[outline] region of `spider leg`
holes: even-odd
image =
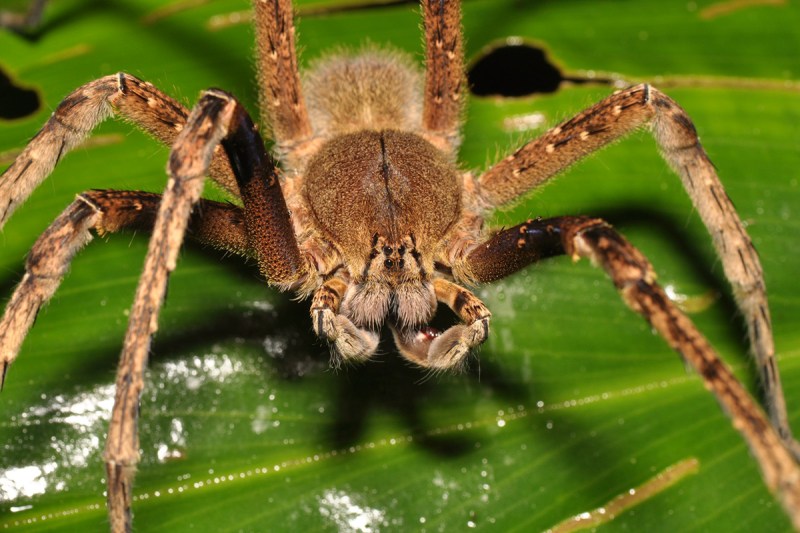
[[[323,284],[314,294],[311,307],[312,324],[315,332],[319,337],[333,344],[332,357],[332,363],[334,367],[338,367],[341,361],[350,362],[360,362],[368,359],[376,352],[380,338],[379,332],[357,327],[353,322],[343,315],[339,314],[340,304],[348,285],[345,281],[337,277],[332,277]]]
[[[762,268],[756,251],[710,160],[700,144],[695,128],[685,111],[666,95],[647,85],[639,85],[614,94],[527,144],[492,167],[479,178],[482,197],[492,206],[504,205],[545,182],[576,161],[643,125],[647,125],[657,141],[665,159],[681,178],[685,188],[710,234],[726,275],[731,284],[739,308],[747,323],[750,342],[757,364],[770,416],[774,425],[799,459],[800,445],[794,440],[789,424],[783,391],[776,361],[771,322]]]
[[[137,414],[150,339],[156,328],[157,315],[166,290],[168,273],[173,270],[187,226],[200,239],[238,253],[256,256],[264,274],[276,283],[290,286],[300,280],[306,271],[292,229],[288,211],[281,192],[274,163],[267,154],[252,122],[235,100],[220,91],[209,91],[201,99],[175,142],[168,167],[170,177],[164,196],[133,192],[91,191],[82,195],[62,213],[37,242],[28,258],[26,275],[12,297],[0,325],[0,376],[4,377],[40,307],[53,294],[76,252],[91,239],[89,230],[93,227],[102,232],[142,226],[153,229],[143,272],[138,287],[124,344],[116,383],[117,387],[105,454],[108,483],[108,501],[111,524],[114,531],[130,531],[131,484],[138,455]],[[233,162],[237,189],[242,191],[245,209],[212,202],[202,202],[199,218],[190,219],[191,208],[198,202],[205,177],[220,142]]]
[[[128,230],[142,231],[151,234],[161,200],[161,194],[139,191],[111,190],[90,190],[79,195],[78,200],[89,203],[99,211],[101,218],[94,224],[94,230],[100,235]],[[200,199],[191,214],[187,229],[187,236],[198,242],[242,256],[252,257],[254,253],[250,250],[245,229],[245,215],[242,207],[226,203]]]
[[[250,118],[234,98],[222,91],[212,90],[203,94],[173,146],[168,166],[169,180],[160,203],[143,269],[132,308],[116,380],[116,393],[104,456],[108,483],[108,503],[110,519],[113,531],[129,531],[131,526],[132,485],[139,447],[137,427],[138,408],[151,337],[157,329],[157,316],[166,291],[168,275],[174,269],[193,205],[199,200],[206,174],[217,146],[222,143],[232,164],[245,207],[245,227],[248,235],[247,244],[258,260],[262,270],[276,283],[289,285],[302,277],[307,267],[303,262],[292,231],[288,210],[282,195],[274,163],[265,152],[263,144]],[[273,231],[266,243],[253,241],[269,230]],[[254,228],[258,223],[268,229]]]
[[[650,324],[696,371],[730,417],[734,426],[742,435],[759,463],[766,485],[776,494],[794,523],[795,528],[800,528],[800,468],[784,442],[743,387],[694,325],[672,302],[656,282],[652,267],[645,257],[609,225],[601,220],[582,217],[560,217],[546,220],[533,220],[501,231],[472,250],[464,260],[475,281],[486,282],[506,276],[539,259],[564,254],[575,258],[588,258],[609,275],[627,305],[646,319]]]
[[[210,118],[209,99],[201,98],[173,147],[168,166],[169,179],[161,202],[131,311],[116,380],[116,390],[104,455],[108,486],[107,501],[112,532],[131,531],[131,517],[132,486],[139,446],[137,426],[139,398],[143,388],[144,374],[151,337],[157,328],[157,315],[166,291],[168,273],[174,269],[190,211],[202,193],[203,179],[214,149],[226,132],[220,125],[220,116]],[[229,120],[232,110],[225,107]]]
[[[26,260],[25,273],[7,305],[0,323],[0,389],[3,385],[9,365],[13,362],[26,335],[33,323],[42,305],[47,302],[56,290],[67,270],[72,258],[78,250],[91,240],[89,229],[95,225],[98,217],[97,209],[79,197],[51,224],[35,243]]]
[[[93,238],[89,230],[102,234],[134,229],[151,232],[161,197],[156,194],[137,191],[94,191],[81,193],[36,241],[26,259],[25,274],[15,290],[0,320],[0,390],[4,383],[7,370],[18,354],[21,346],[40,309],[47,303],[59,286],[75,254]],[[248,255],[247,240],[244,230],[242,209],[236,206],[203,200],[193,214],[189,224],[188,233],[195,240],[241,255]]]
[[[0,177],[0,229],[13,212],[50,173],[63,155],[76,146],[100,123],[110,116],[115,115],[132,122],[164,143],[171,145],[185,125],[188,112],[183,106],[151,85],[125,73],[119,73],[92,81],[75,90],[62,101],[42,128]],[[210,175],[220,185],[236,197],[240,195],[227,159],[220,153],[211,164]]]
[[[423,110],[423,136],[435,146],[454,157],[460,142],[460,129],[464,100],[463,92],[466,85],[464,77],[463,52],[463,42],[461,34],[461,10],[459,1],[422,0],[426,48],[426,69]]]
[[[302,92],[295,43],[295,28],[293,22],[292,5],[290,0],[253,0],[257,51],[261,123],[271,128],[272,137],[276,142],[277,149],[281,155],[305,153],[301,146],[312,139],[312,129]],[[296,166],[296,162],[289,162],[289,166]]]

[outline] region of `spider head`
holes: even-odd
[[[342,313],[358,326],[377,330],[387,318],[393,326],[398,326],[404,329],[424,326],[432,319],[437,303],[432,283],[423,266],[420,254],[417,250],[415,237],[410,234],[398,240],[388,238],[377,233],[372,238],[372,248],[362,273],[352,280],[342,301]]]
[[[377,348],[380,327],[385,324],[415,339],[418,331],[425,331],[436,310],[437,300],[433,277],[435,261],[447,244],[447,239],[462,216],[461,174],[455,164],[443,153],[422,137],[414,133],[394,130],[366,130],[340,135],[325,142],[310,160],[303,173],[304,198],[318,236],[331,248],[336,249],[336,260],[318,263],[344,268],[347,288],[341,298],[339,314],[351,324],[340,323],[335,333],[338,349],[346,358],[367,359]]]

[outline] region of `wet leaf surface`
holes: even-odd
[[[601,526],[604,531],[787,531],[790,524],[761,481],[755,463],[715,401],[648,327],[624,307],[610,283],[590,265],[555,259],[478,292],[494,313],[492,336],[464,375],[431,377],[401,362],[389,343],[373,364],[330,371],[327,348],[314,339],[306,306],[265,287],[254,266],[190,244],[181,256],[153,348],[141,413],[142,460],[136,481],[135,526],[139,531],[388,530],[542,530],[603,505],[688,457],[699,460],[699,470]],[[790,414],[800,405],[799,234],[800,103],[799,12],[795,5],[758,5],[737,11],[711,9],[713,3],[526,2],[474,0],[464,6],[468,58],[512,35],[537,43],[566,75],[654,81],[688,110],[761,254],[765,268]],[[80,254],[58,294],[41,314],[0,396],[0,528],[29,530],[101,530],[106,527],[102,451],[117,357],[146,243],[146,235],[102,237]],[[52,3],[32,38],[0,32],[0,66],[15,84],[38,91],[44,106],[32,116],[0,123],[0,163],[6,166],[66,94],[86,81],[121,70],[146,79],[188,104],[204,87],[222,87],[238,95],[256,115],[251,29],[244,24],[208,30],[212,17],[247,9],[244,1],[218,0],[143,22],[162,4],[154,0],[120,1],[62,0]],[[652,259],[662,282],[681,295],[717,297],[693,318],[755,394],[758,389],[732,299],[709,241],[677,179],[667,169],[647,133],[639,133],[568,171],[561,179],[494,218],[498,225],[511,225],[535,215],[588,214],[607,217]],[[72,152],[7,225],[0,241],[0,287],[5,298],[22,275],[24,255],[38,235],[78,192],[91,188],[162,189],[167,150],[124,124],[109,122],[98,129],[91,143]],[[610,93],[614,88],[601,84],[567,85],[550,95],[517,99],[471,99],[462,154],[463,167],[481,169],[516,145]],[[421,57],[418,12],[410,5],[310,14],[298,23],[306,62],[332,46],[387,42]],[[319,8],[320,2],[301,2],[301,9]]]

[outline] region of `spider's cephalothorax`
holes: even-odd
[[[745,438],[760,466],[766,483],[777,494],[796,526],[800,529],[800,474],[775,361],[769,311],[759,258],[685,112],[666,95],[645,84],[618,92],[526,144],[479,175],[462,170],[455,164],[465,95],[459,2],[422,0],[426,49],[424,74],[403,54],[368,47],[356,53],[331,55],[301,76],[297,64],[290,0],[254,0],[260,88],[261,121],[274,138],[278,162],[265,151],[264,143],[247,112],[231,95],[219,90],[205,91],[191,112],[153,86],[122,72],[90,82],[66,97],[51,118],[0,178],[0,226],[49,174],[61,157],[111,114],[128,119],[171,147],[168,184],[162,195],[137,191],[94,190],[81,193],[38,239],[27,259],[25,274],[7,306],[0,325],[0,385],[42,305],[53,295],[74,254],[97,233],[141,228],[152,233],[123,348],[105,454],[110,518],[114,531],[130,530],[133,475],[139,452],[137,415],[151,335],[184,236],[254,259],[269,284],[310,298],[313,331],[332,345],[336,362],[365,360],[377,351],[381,328],[388,325],[403,357],[430,369],[456,369],[489,334],[490,311],[465,287],[497,280],[545,258],[558,255],[588,258],[607,272],[627,305],[644,317],[699,373]],[[643,125],[652,131],[666,160],[678,174],[713,239],[744,316],[765,389],[773,426],[694,326],[667,298],[647,260],[608,224],[599,219],[570,216],[526,221],[511,228],[484,230],[484,216],[542,184],[579,159]],[[461,322],[440,333],[428,325],[439,303],[449,306]],[[206,174],[231,195],[235,203],[219,203],[199,198]]]
[[[315,263],[333,265],[333,270],[320,272],[328,278],[311,308],[317,333],[332,342],[338,355],[344,360],[365,359],[376,351],[381,326],[386,322],[393,328],[400,352],[422,366],[446,367],[455,366],[474,345],[486,337],[461,339],[461,328],[436,335],[427,326],[437,307],[437,292],[448,288],[435,266],[446,262],[446,244],[462,214],[462,196],[457,168],[442,153],[416,133],[389,129],[366,129],[341,135],[325,142],[303,171],[303,202],[309,213],[315,239],[323,242],[311,248],[330,250],[329,254],[315,257]],[[392,56],[386,55],[386,70],[394,66]],[[346,68],[346,61],[336,61],[340,67]],[[488,321],[489,312],[484,310],[483,317]],[[387,89],[382,94],[391,95]]]

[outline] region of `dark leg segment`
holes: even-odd
[[[796,527],[800,529],[800,469],[781,438],[746,391],[695,326],[669,299],[655,280],[656,276],[646,258],[609,225],[601,220],[579,217],[561,217],[545,220],[535,220],[501,231],[484,243],[476,247],[466,258],[467,269],[473,273],[475,282],[486,282],[508,275],[541,258],[562,254],[577,258],[587,258],[605,270],[619,291],[626,304],[646,319],[651,325],[697,372],[731,418],[734,426],[743,436],[760,466],[767,486],[776,493]]]
[[[489,239],[472,250],[467,259],[468,271],[475,280],[481,283],[487,283],[501,279],[533,263],[545,258],[565,254],[561,238],[561,225],[552,223],[562,219],[550,219],[546,221],[537,219],[499,232]]]
[[[265,150],[263,141],[251,119],[238,105],[229,127],[231,132],[222,142],[234,172],[244,205],[245,222],[249,241],[248,248],[254,252],[262,272],[269,282],[287,289],[304,276],[306,265],[301,257],[288,209],[281,189],[276,163]]]
[[[152,232],[162,195],[142,191],[92,190],[79,195],[80,199],[96,208],[101,215],[93,228],[99,235],[129,230]],[[252,256],[248,248],[243,209],[231,204],[200,199],[195,206],[190,218],[186,232],[187,236],[193,240],[242,256]]]

